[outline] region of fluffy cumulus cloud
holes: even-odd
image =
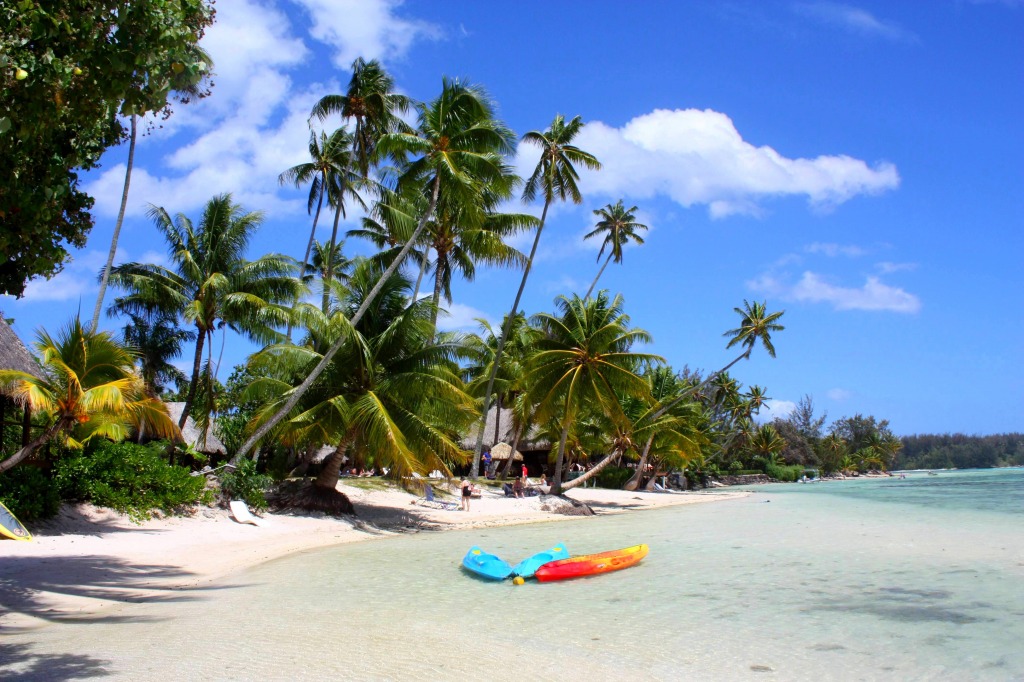
[[[332,57],[334,64],[340,68],[348,68],[357,57],[385,59],[403,57],[417,39],[435,39],[441,36],[440,30],[428,22],[409,19],[398,16],[397,11],[402,4],[401,0],[294,0],[306,9],[312,22],[310,33],[313,38],[330,46],[333,52]]]
[[[439,316],[438,327],[444,331],[478,332],[480,327],[479,319],[487,320],[493,328],[501,322],[493,320],[487,313],[463,304],[454,302],[443,306],[447,314],[443,313]]]
[[[762,411],[759,415],[762,421],[770,421],[777,418],[784,419],[794,412],[797,406],[794,402],[784,400],[770,399],[765,402],[766,411]]]
[[[756,146],[744,140],[729,117],[717,111],[688,109],[684,110],[656,110],[633,119],[619,129],[600,122],[590,122],[577,137],[578,146],[594,153],[604,166],[600,172],[583,171],[588,190],[614,196],[627,196],[629,200],[665,195],[683,206],[706,205],[714,218],[734,214],[759,215],[763,210],[761,203],[769,197],[804,196],[815,207],[830,208],[861,194],[875,194],[896,188],[900,181],[897,169],[890,163],[883,162],[872,165],[846,155],[825,155],[812,158],[787,158],[769,146]],[[537,156],[534,151],[524,149],[519,156],[521,165]],[[522,165],[519,172],[528,173],[533,169]]]
[[[869,276],[861,287],[841,286],[830,282],[826,277],[806,270],[798,281],[792,283],[779,276],[767,274],[748,282],[748,286],[756,292],[789,301],[809,303],[825,303],[830,305],[836,310],[886,311],[904,313],[917,313],[921,307],[920,298],[900,288],[887,285],[880,281],[877,277]]]
[[[911,32],[904,29],[894,22],[882,20],[860,7],[834,2],[813,2],[794,4],[794,10],[803,15],[821,23],[837,27],[849,32],[896,42],[918,42],[917,36]]]
[[[27,306],[45,302],[72,302],[76,300],[81,302],[80,310],[83,318],[91,318],[93,308],[98,290],[98,278],[106,262],[108,250],[89,250],[77,254],[73,259],[66,263],[62,271],[50,279],[38,277],[33,279],[27,284],[23,298],[19,299],[0,294],[0,305]],[[129,254],[119,246],[115,254],[115,263],[127,261]]]

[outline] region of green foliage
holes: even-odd
[[[903,449],[898,454],[894,467],[904,469],[964,468],[983,468],[1024,465],[1024,434],[1012,433],[986,436],[969,436],[962,434],[918,435],[901,438]]]
[[[41,470],[33,466],[23,466],[9,471],[0,476],[0,501],[23,522],[50,517],[56,514],[60,505],[60,497],[56,483]]]
[[[625,483],[635,472],[633,469],[625,467],[618,467],[608,466],[599,472],[597,478],[597,486],[612,489],[621,489]]]
[[[257,466],[255,460],[243,459],[235,470],[223,473],[221,477],[221,489],[229,499],[242,499],[251,507],[259,511],[265,511],[268,506],[264,492],[273,482],[271,477],[264,474],[257,473]]]
[[[796,482],[803,473],[804,469],[803,465],[783,465],[768,463],[765,468],[765,473],[772,479],[782,482]]]
[[[208,0],[155,1],[136,4],[115,0],[21,2],[0,2],[0,252],[6,256],[0,264],[0,292],[21,296],[28,278],[38,275],[50,276],[58,272],[67,257],[66,245],[82,247],[93,222],[89,212],[94,200],[79,189],[78,171],[94,168],[103,152],[126,137],[119,116],[169,110],[169,97],[178,82],[186,78],[199,83],[208,67],[198,55],[197,44],[214,17]]]
[[[94,447],[59,460],[54,469],[54,478],[59,487],[63,498],[83,500],[124,513],[137,522],[149,517],[154,508],[169,513],[181,506],[211,501],[209,494],[205,489],[205,478],[191,476],[188,468],[170,465],[163,459],[167,443],[157,442],[144,446],[128,442],[115,443],[105,440]]]

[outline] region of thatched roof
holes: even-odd
[[[38,377],[41,373],[38,365],[29,351],[12,329],[0,315],[0,369],[10,369],[22,371]]]
[[[498,438],[495,440],[495,428],[498,418],[498,410],[493,405],[488,412],[483,441],[485,447],[492,448],[495,444],[500,442],[511,443],[515,437],[511,408],[501,408]],[[521,437],[518,443],[518,450],[546,450],[552,448],[549,440],[541,437],[539,427],[533,426],[529,433]],[[470,449],[475,447],[480,422],[476,420],[462,440],[462,447]]]
[[[503,442],[499,442],[493,446],[490,450],[491,455],[493,460],[498,461],[503,461],[508,459],[509,455],[513,453],[511,445]],[[515,461],[522,461],[523,457],[521,453],[518,450],[514,452],[513,459]]]
[[[188,417],[182,430],[182,435],[185,443],[201,452],[209,454],[227,454],[226,448],[222,442],[208,429],[204,448],[198,446],[200,433],[193,419]],[[185,403],[181,402],[165,402],[172,422],[178,423]]]

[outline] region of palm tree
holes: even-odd
[[[739,343],[745,348],[743,352],[721,369],[711,374],[662,407],[652,418],[656,418],[680,401],[693,394],[698,394],[708,385],[716,381],[734,365],[743,359],[748,359],[759,340],[771,357],[775,358],[775,349],[770,336],[774,332],[783,331],[784,327],[777,322],[785,311],[768,314],[765,303],[757,303],[751,304],[744,300],[744,309],[734,308],[735,312],[741,316],[741,326],[728,331],[723,335],[732,337],[726,347],[730,348]]]
[[[119,440],[125,438],[133,427],[145,427],[147,432],[159,437],[180,438],[180,432],[170,419],[165,405],[147,392],[144,382],[135,367],[136,355],[105,332],[88,332],[76,317],[54,338],[43,330],[38,333],[36,347],[43,369],[43,377],[15,370],[0,370],[0,391],[46,415],[48,425],[37,437],[0,464],[0,472],[8,470],[28,457],[43,444],[56,437],[65,437],[70,446],[79,447],[93,437],[104,437]]]
[[[316,208],[310,235],[299,272],[305,274],[315,239],[315,234],[324,198],[330,184],[331,178],[345,175],[351,162],[351,137],[342,128],[329,135],[321,131],[319,136],[314,132],[310,133],[309,149],[310,161],[299,164],[288,169],[279,176],[279,184],[292,184],[297,188],[310,182],[310,190],[307,205],[307,211],[312,213],[314,201]]]
[[[395,86],[393,78],[385,71],[378,60],[365,61],[361,56],[352,63],[352,75],[345,95],[326,95],[314,106],[311,115],[323,121],[334,114],[340,114],[344,120],[354,120],[353,145],[356,156],[358,170],[364,179],[368,178],[370,166],[377,161],[377,143],[383,135],[395,132],[410,132],[407,126],[397,114],[406,112],[413,107],[413,100],[394,91]]]
[[[594,214],[601,217],[594,230],[587,234],[583,239],[587,239],[603,234],[605,235],[597,260],[599,261],[606,247],[609,247],[609,255],[602,266],[586,293],[585,298],[590,296],[599,279],[609,262],[614,259],[615,263],[621,263],[623,258],[623,247],[631,241],[641,244],[645,242],[637,232],[641,230],[648,230],[647,226],[637,222],[634,213],[639,208],[635,205],[626,210],[621,199],[615,205],[609,204],[603,208],[595,210]]]
[[[580,164],[592,170],[600,169],[601,163],[592,155],[571,144],[584,125],[580,116],[576,116],[567,123],[559,113],[546,131],[531,131],[523,135],[523,142],[541,147],[541,157],[534,171],[525,184],[523,195],[524,201],[534,201],[539,191],[544,196],[544,205],[531,250],[512,308],[505,320],[510,321],[514,319],[531,270],[550,205],[556,199],[561,201],[570,200],[576,204],[582,203],[582,196],[576,183],[579,176],[573,164]],[[494,375],[498,371],[508,330],[503,328],[490,380],[484,394],[483,409],[484,423],[489,409]],[[483,426],[480,427],[470,476],[475,479],[479,473],[479,464],[482,451]]]
[[[170,88],[180,102],[187,103],[193,99],[203,98],[210,94],[207,84],[208,79],[212,76],[212,61],[208,53],[197,45],[191,45],[181,60],[173,62],[168,72],[170,80]],[[129,149],[121,201],[108,255],[100,280],[100,286],[90,328],[95,333],[98,322],[115,255],[126,208],[134,162],[134,158],[137,136],[138,116],[146,114],[146,110],[136,109],[130,113],[130,123]]]
[[[510,131],[495,119],[493,104],[481,88],[444,78],[441,94],[430,103],[418,105],[418,123],[416,131],[384,134],[377,143],[376,153],[396,157],[412,154],[417,157],[407,165],[398,180],[399,193],[417,187],[430,199],[414,231],[351,318],[350,325],[357,325],[392,275],[401,265],[406,255],[419,240],[436,207],[442,186],[451,200],[465,199],[468,207],[479,188],[507,172],[503,156],[512,152]],[[236,463],[291,411],[346,341],[346,336],[340,336],[276,413],[253,432],[231,461]]]
[[[766,424],[755,431],[750,439],[749,446],[752,453],[763,461],[766,467],[778,464],[778,455],[786,446],[786,442],[772,425]]]
[[[568,433],[581,409],[587,406],[617,425],[628,424],[619,396],[648,397],[650,388],[646,381],[636,373],[643,363],[664,361],[658,356],[632,352],[630,347],[637,342],[650,342],[647,331],[629,328],[629,318],[622,312],[623,298],[617,295],[611,302],[602,291],[595,299],[585,299],[560,297],[555,301],[560,315],[540,314],[535,317],[545,331],[545,337],[537,342],[537,352],[531,360],[530,378],[534,385],[538,418],[542,421],[557,421],[561,428],[551,492],[557,495],[562,491],[562,469]]]
[[[344,456],[359,459],[371,454],[375,465],[389,467],[396,478],[437,468],[445,471],[465,457],[458,443],[458,433],[475,415],[472,399],[464,392],[456,363],[462,348],[455,338],[434,343],[430,301],[411,301],[408,297],[409,281],[395,273],[387,280],[372,311],[353,327],[348,317],[359,308],[379,277],[381,269],[364,260],[355,269],[340,310],[329,317],[313,308],[306,318],[314,343],[310,346],[280,345],[262,351],[263,360],[279,361],[286,367],[309,367],[324,357],[314,348],[329,346],[339,334],[350,339],[282,426],[285,437],[297,441],[330,442],[335,448],[312,485],[290,501],[298,506],[333,512],[351,511],[351,503],[335,488]],[[275,399],[264,408],[258,421],[273,415],[293,389],[288,381],[264,380],[253,390],[276,393]]]
[[[301,290],[302,283],[291,275],[295,267],[295,260],[279,254],[268,254],[254,261],[244,260],[244,253],[253,234],[263,220],[261,212],[247,212],[226,193],[208,200],[197,228],[183,213],[171,217],[164,208],[152,206],[148,214],[167,242],[174,270],[152,264],[127,263],[114,268],[111,280],[128,293],[116,300],[111,308],[118,313],[159,314],[180,317],[196,328],[196,345],[189,387],[179,424],[182,428],[195,400],[200,378],[204,346],[212,343],[212,333],[226,324],[255,341],[264,343],[276,341],[281,335],[273,328],[288,321],[286,303],[296,300]]]
[[[516,267],[525,265],[526,258],[518,251],[505,243],[504,238],[537,224],[536,218],[527,214],[500,213],[495,210],[501,202],[511,197],[511,191],[515,184],[515,176],[505,175],[482,189],[477,199],[481,206],[467,211],[464,204],[448,202],[443,195],[439,201],[434,220],[427,225],[427,253],[432,248],[436,255],[434,263],[434,284],[432,300],[436,308],[440,306],[442,297],[451,304],[451,283],[454,275],[458,274],[468,281],[474,281],[477,263],[501,267]]]
[[[126,345],[137,351],[141,375],[148,389],[155,395],[159,395],[168,381],[180,386],[187,381],[186,375],[170,362],[181,355],[181,343],[196,341],[196,332],[179,328],[174,317],[159,314],[143,315],[129,313],[130,322],[123,329],[123,338]]]
[[[848,450],[846,442],[836,434],[832,434],[821,440],[820,447],[823,472],[830,473],[843,468],[843,462],[848,456]]]

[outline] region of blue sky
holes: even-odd
[[[217,64],[213,96],[185,107],[140,141],[118,260],[165,261],[164,246],[144,212],[150,202],[194,217],[215,193],[230,192],[247,208],[268,213],[251,255],[276,250],[301,258],[311,221],[305,212],[305,192],[278,187],[277,174],[306,157],[308,111],[321,95],[342,90],[354,57],[381,58],[403,92],[422,101],[437,96],[443,75],[483,84],[497,102],[500,115],[518,134],[547,127],[556,112],[588,121],[578,144],[599,157],[605,168],[582,176],[583,204],[553,209],[524,299],[527,313],[551,310],[556,295],[585,291],[597,270],[598,243],[581,240],[594,224],[593,210],[623,198],[650,228],[645,245],[627,249],[623,265],[610,265],[599,285],[623,294],[633,324],[652,332],[653,348],[674,366],[714,370],[733,358],[721,334],[738,323],[733,308],[748,298],[785,311],[776,360],[759,351],[733,371],[741,383],[767,386],[774,415],[783,415],[806,393],[833,419],[860,413],[889,419],[896,434],[939,432],[991,433],[1022,430],[1024,317],[1016,304],[1024,291],[1022,221],[1024,213],[1024,4],[1018,0],[903,2],[519,2],[316,0],[218,2],[218,21],[203,42]],[[91,313],[123,183],[126,148],[112,149],[84,184],[97,199],[90,241],[58,277],[32,283],[23,299],[0,298],[0,306],[25,340],[41,325],[53,329],[80,310]],[[457,282],[445,327],[473,330],[475,316],[497,322],[512,303],[519,273],[482,269],[474,283]],[[229,335],[221,378],[253,348]],[[536,151],[522,146],[515,164],[525,175],[537,162]],[[349,240],[348,255],[367,253],[367,245]],[[329,237],[329,223],[322,222],[318,238]]]

